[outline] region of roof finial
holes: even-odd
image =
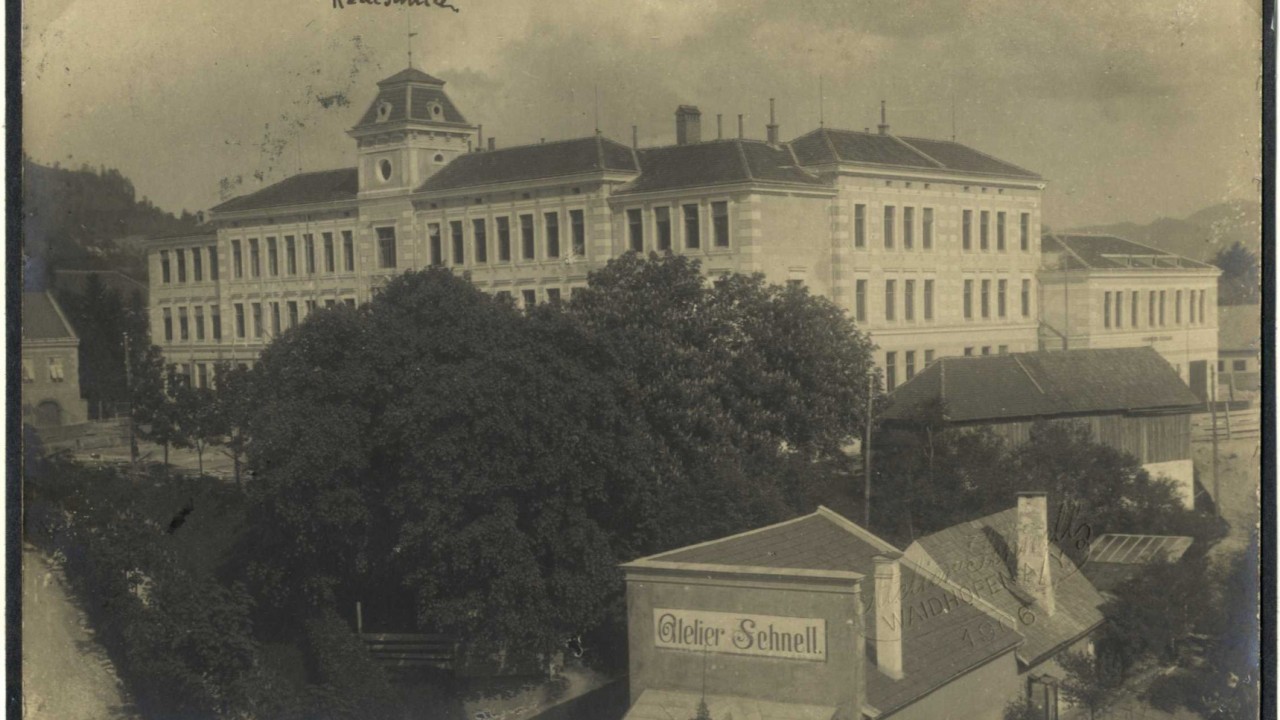
[[[412,47],[412,39],[418,34],[413,31],[412,14],[406,5],[407,33],[407,45],[408,67],[414,69]]]
[[[825,127],[824,116],[824,103],[823,80],[823,76],[819,75],[819,113],[820,127]]]

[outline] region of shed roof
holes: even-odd
[[[1107,534],[1095,539],[1090,546],[1088,560],[1081,569],[1099,591],[1110,591],[1133,577],[1144,567],[1160,563],[1177,563],[1192,544],[1194,538],[1183,536],[1118,534]]]
[[[949,141],[826,128],[810,131],[791,142],[797,156],[804,166],[842,162],[893,166],[917,170],[935,169],[963,173],[1027,179],[1040,179],[1038,174],[964,145]]]
[[[903,679],[895,680],[880,672],[871,661],[867,665],[867,703],[885,715],[944,685],[956,677],[1008,651],[1021,642],[1021,635],[997,623],[977,604],[958,603],[955,589],[904,560],[901,565],[903,646]],[[873,577],[875,556],[900,554],[892,545],[825,507],[817,512],[753,531],[648,557],[643,561],[856,572]],[[875,638],[875,614],[869,610],[878,607],[873,581],[862,583],[861,597],[866,637]],[[976,638],[979,626],[993,633],[990,642],[975,644],[967,641],[965,631]],[[942,602],[945,612],[931,612],[930,598]]]
[[[1058,269],[1128,269],[1133,270],[1212,269],[1212,266],[1154,247],[1111,235],[1073,234],[1047,234],[1042,238],[1041,253],[1056,253],[1060,255]]]
[[[51,294],[47,292],[23,292],[21,315],[21,335],[23,341],[73,341],[77,338],[70,324]]]
[[[946,420],[953,422],[997,421],[1142,411],[1192,410],[1202,404],[1166,360],[1150,347],[1087,349],[941,358],[891,393],[886,419],[910,422],[932,403],[941,402]]]

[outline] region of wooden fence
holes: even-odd
[[[456,662],[457,644],[453,637],[441,634],[399,633],[360,633],[360,637],[369,653],[379,665],[388,670],[397,671],[410,671],[421,668],[453,670]]]
[[[1261,427],[1260,409],[1254,408],[1217,412],[1217,439],[1221,441],[1236,438],[1259,438]],[[1197,442],[1207,442],[1213,440],[1213,415],[1209,413],[1202,413],[1193,417],[1192,426],[1192,441]]]

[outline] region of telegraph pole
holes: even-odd
[[[1212,422],[1211,429],[1212,475],[1215,512],[1218,516],[1222,516],[1221,498],[1219,481],[1218,440],[1218,428],[1216,403],[1217,399],[1216,394],[1217,383],[1216,370],[1211,367],[1208,372],[1210,389],[1210,406]]]
[[[871,471],[872,467],[871,454],[872,407],[875,384],[875,377],[872,373],[868,379],[867,398],[863,447],[862,446],[864,481],[864,528],[869,530],[871,498]]]
[[[128,412],[127,416],[128,438],[130,450],[130,464],[136,464],[138,454],[134,434],[134,419],[132,414],[133,404],[129,336],[127,331],[123,333],[124,357],[126,380],[126,392],[128,400]]]

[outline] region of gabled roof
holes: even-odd
[[[1229,306],[1220,305],[1218,309],[1219,331],[1219,351],[1241,351],[1258,352],[1261,345],[1261,306],[1258,304]]]
[[[75,341],[77,337],[59,306],[49,292],[24,292],[22,297],[21,318],[21,336],[23,341]]]
[[[828,187],[827,183],[800,166],[790,148],[784,145],[771,145],[762,141],[739,139],[729,139],[641,149],[637,151],[641,173],[634,181],[619,190],[617,194],[639,193],[750,182],[770,184]]]
[[[477,187],[513,182],[543,179],[606,171],[637,172],[635,157],[630,148],[615,141],[599,136],[512,147],[460,155],[434,174],[419,188],[419,192],[427,192]]]
[[[1155,270],[1180,269],[1211,269],[1212,266],[1153,247],[1111,235],[1070,234],[1047,234],[1042,238],[1042,254],[1059,254],[1057,267],[1049,269],[1142,269]]]
[[[358,176],[356,167],[303,173],[285,179],[252,193],[234,198],[211,208],[211,212],[233,212],[356,199],[358,191]]]
[[[1081,569],[1096,588],[1103,592],[1110,591],[1133,577],[1144,567],[1161,563],[1177,563],[1193,543],[1193,538],[1184,536],[1117,534],[1106,534],[1090,543],[1088,560]]]
[[[907,551],[907,558],[919,559],[921,550],[934,565],[930,569],[957,585],[974,593],[1017,622],[1018,630],[1026,639],[1017,654],[1026,666],[1034,666],[1066,644],[1081,638],[1103,621],[1100,607],[1106,602],[1070,559],[1055,546],[1050,549],[1050,581],[1054,596],[1055,612],[1048,616],[1017,585],[1016,560],[1017,528],[1017,507],[942,530],[916,540]]]
[[[980,604],[958,600],[959,588],[946,584],[904,559],[901,564],[903,651],[903,678],[896,681],[881,673],[869,657],[866,667],[867,703],[881,714],[889,713],[950,682],[954,678],[1014,648],[1021,640],[1019,634],[992,620],[992,616]],[[655,555],[636,562],[686,563],[700,566],[715,565],[856,572],[865,575],[861,595],[868,649],[876,633],[874,608],[882,607],[875,596],[873,558],[878,555],[896,555],[900,552],[890,544],[825,507],[817,512],[761,529]],[[965,632],[976,638],[979,626],[983,627],[983,643],[968,642]],[[931,611],[930,599],[941,603],[945,611]]]
[[[1203,405],[1163,357],[1150,347],[1092,349],[941,358],[891,393],[885,419],[911,421],[931,404],[941,400],[947,421],[962,423],[1140,411],[1189,410]]]
[[[466,125],[466,119],[443,89],[445,82],[414,68],[408,68],[378,82],[378,94],[370,104],[355,127],[359,128],[403,121]],[[389,112],[383,120],[379,121],[379,108],[384,102],[390,105]],[[438,115],[432,111],[434,105],[439,105],[441,111]]]
[[[1041,179],[1038,174],[961,144],[949,141],[826,128],[811,131],[791,142],[802,165],[832,164],[840,162],[891,166],[919,170],[937,169],[960,173],[1031,179]]]

